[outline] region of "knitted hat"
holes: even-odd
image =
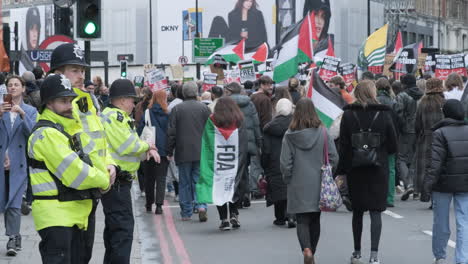
[[[437,78],[431,78],[426,81],[426,88],[425,93],[428,94],[436,93],[440,93],[444,92],[443,81]]]
[[[293,106],[292,102],[289,99],[283,98],[279,100],[276,105],[276,111],[278,115],[281,115],[286,116],[292,114],[293,110]]]
[[[450,99],[448,100],[447,100],[443,107],[443,112],[445,117],[457,120],[464,120],[465,115],[463,107],[460,101],[455,99]]]

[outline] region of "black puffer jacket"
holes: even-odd
[[[244,122],[243,127],[247,130],[248,140],[248,152],[253,155],[257,155],[258,151],[262,144],[262,137],[260,129],[260,124],[258,115],[255,106],[249,97],[244,95],[234,94],[230,96],[237,104],[242,112],[244,116]]]
[[[408,89],[398,94],[396,98],[396,102],[394,106],[394,110],[398,118],[398,129],[404,134],[415,134],[415,124],[417,105],[418,100],[423,96],[423,94],[418,87],[413,87]]]
[[[447,193],[464,192],[468,192],[468,122],[445,118],[434,126],[434,131],[432,141],[432,161],[426,166],[426,176],[424,180],[424,194],[428,194],[432,191]]]

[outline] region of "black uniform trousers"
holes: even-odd
[[[92,258],[92,254],[94,242],[95,234],[95,223],[96,219],[95,215],[97,206],[98,206],[99,200],[93,200],[93,206],[89,216],[88,217],[88,227],[86,231],[84,231],[81,245],[82,249],[82,258],[80,263],[84,264],[88,264]]]
[[[124,183],[116,183],[108,193],[104,194],[101,199],[105,216],[104,243],[106,249],[104,259],[104,264],[126,264],[130,263],[130,257],[133,238],[134,226],[134,222],[130,189],[131,189],[131,183],[126,182]]]
[[[80,255],[80,251],[82,244],[83,235],[84,231],[80,230],[77,226],[69,227],[55,226],[57,227],[49,227],[38,231],[41,238],[39,245],[39,249],[43,263],[52,264],[80,264],[82,259]]]

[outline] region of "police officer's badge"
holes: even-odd
[[[119,122],[123,122],[124,117],[122,113],[118,112],[117,113],[117,119]]]
[[[71,83],[69,79],[63,78],[63,77],[62,75],[61,84],[64,88],[64,89],[71,90],[72,90],[72,88]]]
[[[84,51],[76,44],[74,44],[74,53],[76,57],[81,59],[82,61],[84,57]]]

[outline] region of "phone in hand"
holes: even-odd
[[[4,93],[3,98],[4,103],[8,103],[8,104],[12,105],[13,101],[12,103],[12,94],[5,94]]]

